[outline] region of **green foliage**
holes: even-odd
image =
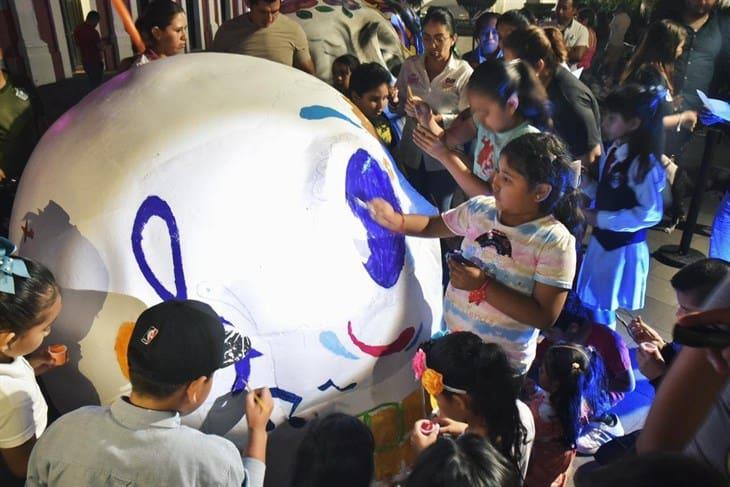
[[[626,5],[632,10],[638,10],[642,2],[641,0],[576,0],[576,3],[585,6],[591,7],[597,12],[602,10],[611,11],[619,5]]]

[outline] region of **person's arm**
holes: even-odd
[[[474,139],[477,135],[477,127],[472,115],[469,107],[459,114],[449,127],[445,131],[444,136],[444,140],[447,146],[451,148],[461,146]]]
[[[578,158],[584,166],[588,166],[596,162],[600,157],[602,153],[601,144],[597,144],[592,147],[585,153],[579,156]]]
[[[311,75],[316,75],[316,69],[312,59],[310,58],[299,60],[295,57],[294,62],[294,67]]]
[[[248,443],[245,451],[244,456],[265,463],[266,459],[266,448],[268,435],[266,430],[266,426],[273,410],[273,399],[268,388],[262,388],[247,393],[245,405],[245,410],[249,433]]]
[[[663,125],[666,130],[673,130],[677,131],[678,128],[693,131],[698,121],[698,112],[691,110],[687,110],[676,114],[668,115],[663,117]]]
[[[418,215],[407,215],[395,212],[391,204],[382,199],[377,198],[367,203],[370,213],[374,221],[383,227],[393,232],[411,236],[430,238],[445,238],[457,235],[446,226],[441,215],[434,216]]]
[[[0,449],[0,453],[5,463],[12,474],[19,478],[26,478],[30,456],[33,448],[36,442],[35,434],[33,437],[17,447]]]
[[[579,24],[581,26],[578,30],[575,45],[568,50],[568,63],[579,63],[588,49],[590,44],[590,32],[587,28]],[[578,23],[578,20],[572,21]]]
[[[448,262],[451,284],[454,288],[469,291],[475,291],[485,286],[486,302],[509,317],[521,323],[527,323],[539,329],[547,329],[552,327],[561,312],[567,297],[568,289],[535,282],[532,295],[526,295],[500,283],[494,278],[489,276],[482,270],[476,267],[464,265],[449,258]]]
[[[568,58],[568,63],[576,63],[580,62],[583,57],[588,49],[588,46],[575,46],[569,49]]]
[[[316,71],[316,68],[312,60],[307,37],[302,27],[291,20],[290,22],[294,24],[296,31],[294,35],[294,46],[293,65],[294,67],[311,75],[315,75]]]
[[[730,356],[730,347],[721,352],[712,351],[713,361],[723,358],[715,367],[708,358],[708,349],[684,347],[666,374],[658,391],[642,432],[636,444],[637,453],[642,454],[661,451],[670,452],[683,450],[702,425],[715,402],[726,386],[730,376],[727,366],[727,361]],[[688,315],[680,319],[680,325],[689,326],[703,324],[730,324],[730,308]]]
[[[629,171],[629,185],[636,195],[637,205],[632,208],[615,211],[598,211],[596,217],[597,226],[602,229],[623,232],[629,232],[636,231],[653,226],[661,220],[663,213],[663,203],[661,192],[664,185],[664,170],[658,163],[653,163],[651,168],[642,181],[636,181],[638,164],[633,163]]]
[[[478,195],[491,194],[491,185],[485,181],[476,176],[456,152],[448,149],[443,141],[443,134],[441,138],[420,125],[413,131],[413,141],[419,148],[443,164],[458,184],[470,198]]]
[[[635,388],[636,383],[631,362],[630,354],[626,345],[621,336],[611,330],[612,340],[610,349],[600,351],[606,355],[603,358],[607,366],[613,368],[613,373],[609,375],[607,384],[610,392],[620,394],[632,392]],[[592,325],[596,327],[601,325]]]

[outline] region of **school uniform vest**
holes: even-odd
[[[608,169],[608,173],[604,173],[598,184],[595,202],[595,209],[599,211],[616,211],[633,208],[638,205],[638,201],[632,188],[628,185],[629,171],[632,160],[626,160],[615,163]],[[611,251],[632,244],[646,241],[647,230],[643,229],[633,232],[618,232],[594,227],[592,234],[606,251]],[[606,160],[606,167],[610,161]]]

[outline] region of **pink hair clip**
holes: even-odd
[[[424,351],[419,348],[414,356],[412,360],[412,368],[416,380],[420,380],[427,368],[426,363],[426,355]]]

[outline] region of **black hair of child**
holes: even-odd
[[[377,88],[384,84],[389,85],[392,77],[389,71],[378,63],[365,63],[359,65],[351,72],[349,89],[351,94],[355,94],[361,97],[365,93]]]
[[[580,208],[579,192],[572,185],[572,172],[569,165],[572,160],[565,145],[556,135],[548,133],[529,133],[510,141],[504,148],[500,156],[506,158],[510,167],[526,179],[531,189],[540,184],[549,184],[552,188],[551,192],[540,204],[541,209],[544,214],[551,214],[559,221],[564,224],[571,233],[575,234],[584,221]]]
[[[473,434],[465,434],[455,439],[448,436],[442,436],[419,456],[404,487],[517,487],[521,485],[521,480],[513,465],[486,439]]]
[[[15,294],[0,292],[0,331],[8,330],[19,336],[34,326],[40,324],[39,317],[43,315],[44,311],[53,305],[60,293],[60,289],[51,271],[42,264],[32,260],[19,257],[11,257],[23,261],[28,271],[29,279],[13,275]]]
[[[374,474],[374,438],[369,428],[356,417],[340,413],[335,413],[325,417],[317,418],[310,422],[308,431],[298,449],[293,472],[291,487],[312,487],[333,486],[370,487]]]
[[[521,421],[517,404],[517,393],[514,383],[514,371],[504,350],[497,344],[484,342],[481,338],[470,332],[455,332],[425,343],[419,347],[426,353],[426,363],[428,367],[442,374],[444,383],[451,387],[467,391],[471,400],[469,404],[472,414],[479,416],[487,426],[489,439],[502,454],[511,461],[518,471],[521,458],[521,447],[526,436],[526,431]],[[441,393],[448,397],[454,394],[445,390]]]
[[[501,59],[485,61],[476,68],[470,78],[467,86],[469,90],[491,97],[500,102],[503,107],[511,96],[516,95],[519,101],[517,112],[532,125],[542,130],[550,128],[552,124],[549,112],[549,105],[547,92],[535,74],[532,68],[525,61],[506,62]]]

